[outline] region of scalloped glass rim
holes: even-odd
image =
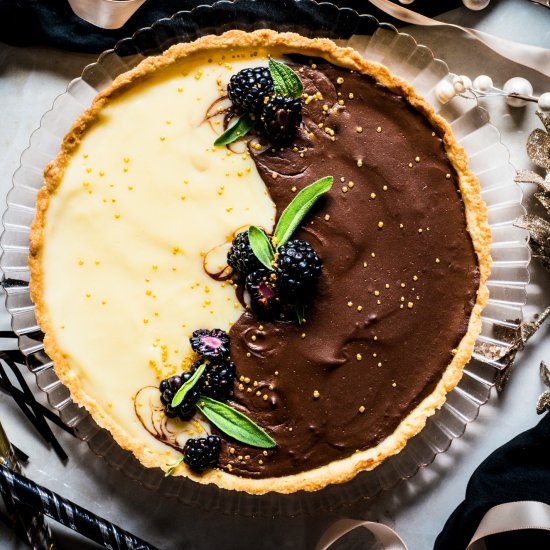
[[[113,466],[152,490],[202,508],[243,515],[296,515],[335,510],[364,498],[371,498],[416,474],[420,467],[430,464],[438,454],[446,451],[453,440],[462,436],[468,423],[477,417],[480,406],[488,401],[497,371],[503,367],[503,357],[510,346],[510,340],[521,321],[529,277],[528,266],[530,259],[527,231],[514,226],[514,221],[524,213],[521,190],[514,182],[515,172],[497,129],[490,124],[487,112],[474,101],[456,97],[445,105],[436,100],[435,87],[441,79],[453,79],[446,64],[407,34],[397,32],[392,25],[380,23],[370,15],[359,16],[355,11],[309,0],[287,1],[285,10],[277,10],[269,0],[220,1],[212,6],[203,6],[163,19],[123,40],[84,69],[81,77],[72,81],[41,120],[40,128],[32,134],[29,147],[23,153],[7,199],[8,207],[3,217],[4,231],[1,238],[2,254],[0,261],[6,293],[6,306],[12,317],[12,326],[31,371],[35,372],[37,383],[61,417],[93,451]],[[467,151],[472,169],[480,180],[482,196],[487,203],[493,239],[491,250],[494,262],[488,285],[492,296],[482,314],[482,329],[472,358],[459,385],[450,393],[444,406],[429,419],[425,428],[409,441],[405,449],[371,472],[364,472],[346,484],[332,486],[312,494],[302,492],[292,495],[267,494],[261,497],[221,490],[213,486],[204,486],[179,478],[164,478],[161,472],[142,467],[131,453],[122,450],[107,432],[98,427],[87,412],[72,402],[68,391],[59,381],[43,348],[43,335],[37,325],[28,285],[30,275],[27,265],[30,226],[34,216],[36,193],[43,184],[42,173],[47,162],[56,156],[62,139],[72,123],[98,93],[112,82],[117,75],[133,67],[147,55],[161,52],[176,42],[189,41],[206,34],[218,34],[233,28],[252,30],[266,27],[313,36],[331,37],[358,50],[367,58],[384,64],[394,73],[406,79],[449,121],[458,140]]]

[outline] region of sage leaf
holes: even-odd
[[[274,85],[275,91],[278,95],[288,96],[297,99],[301,97],[303,93],[303,85],[301,79],[297,76],[295,72],[286,65],[271,58],[269,60],[269,68]]]
[[[270,270],[274,270],[272,263],[274,260],[274,252],[270,240],[262,230],[255,226],[249,226],[248,233],[249,241],[254,254],[262,264]]]
[[[235,439],[241,442],[255,447],[264,448],[271,448],[276,446],[276,442],[261,428],[246,416],[233,408],[221,402],[205,396],[201,396],[197,406],[207,419],[211,421],[214,425],[226,434]]]
[[[235,124],[226,129],[214,142],[214,146],[222,146],[233,142],[247,134],[254,126],[256,122],[247,112],[238,118]]]
[[[169,468],[166,472],[164,476],[165,477],[173,476],[172,475],[173,473],[177,467],[178,466],[183,462],[184,458],[183,456],[173,463],[166,465],[170,467]]]
[[[183,401],[188,392],[193,388],[200,378],[206,368],[206,364],[202,364],[194,373],[178,390],[174,396],[171,403],[171,407],[174,408],[178,407]]]
[[[327,176],[322,178],[301,190],[283,212],[279,220],[274,233],[275,241],[277,249],[287,242],[297,227],[321,195],[325,193],[332,187],[333,181],[333,176]]]

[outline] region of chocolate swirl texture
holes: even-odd
[[[425,117],[403,99],[366,76],[322,62],[296,65],[308,96],[303,109],[303,126],[291,149],[251,149],[259,172],[280,214],[300,189],[323,176],[334,175],[335,185],[319,202],[293,237],[310,241],[325,263],[317,290],[308,306],[305,325],[285,321],[263,322],[245,313],[231,329],[231,353],[239,374],[231,404],[267,429],[279,446],[266,452],[230,442],[224,444],[220,465],[234,474],[254,478],[282,476],[308,470],[374,446],[392,433],[407,414],[432,392],[452,358],[452,353],[466,332],[479,284],[478,262],[466,227],[464,206],[459,194],[456,176],[442,142]]]

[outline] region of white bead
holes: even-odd
[[[466,75],[461,75],[457,78],[460,78],[462,81],[464,85],[465,89],[470,89],[472,86],[472,80]]]
[[[520,77],[515,77],[508,80],[504,85],[503,90],[507,93],[514,93],[531,96],[533,92],[533,88],[530,82],[524,78]],[[508,97],[506,99],[507,104],[513,107],[522,107],[526,105],[527,101],[521,99]]]
[[[479,75],[474,79],[473,83],[473,87],[481,92],[486,92],[490,91],[493,87],[493,81],[489,76],[485,75]]]
[[[456,95],[455,89],[452,83],[447,80],[442,80],[436,85],[435,92],[438,98],[442,103],[446,103]]]
[[[538,106],[539,110],[544,111],[542,112],[550,111],[550,92],[546,92],[541,95],[538,101]]]
[[[490,1],[491,0],[463,0],[463,2],[464,6],[471,10],[477,11],[481,10],[485,8],[489,5]]]
[[[404,5],[406,5],[410,4],[414,2],[414,0],[399,0],[400,3]]]

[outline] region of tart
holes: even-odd
[[[31,232],[31,291],[46,350],[75,402],[82,406],[146,467],[154,467],[201,482],[251,493],[310,491],[348,480],[399,452],[444,402],[446,394],[457,385],[481,328],[480,313],[488,297],[490,232],[477,181],[447,123],[408,84],[349,48],[338,47],[331,41],[263,30],[250,33],[234,31],[175,46],[118,77],[74,124],[55,160],[47,167]],[[274,317],[263,318],[243,296],[243,282],[226,264],[226,256],[240,231],[254,225],[271,235],[284,210],[306,186],[329,175],[334,183],[304,217],[291,238],[309,243],[322,262],[319,278],[298,321],[284,308]],[[281,61],[301,80],[301,123],[289,141],[281,145],[253,127],[250,134],[225,147],[213,144],[233,115],[224,103],[230,78],[244,68],[267,67],[269,57]],[[161,392],[170,377],[182,375],[196,384],[211,366],[191,340],[196,329],[218,329],[229,337],[232,387],[224,398],[225,407],[244,415],[273,445],[250,444],[223,430],[204,411],[202,398],[185,418],[171,418]],[[188,438],[203,438],[212,433],[219,436],[219,456],[214,467],[199,473],[181,460]]]

